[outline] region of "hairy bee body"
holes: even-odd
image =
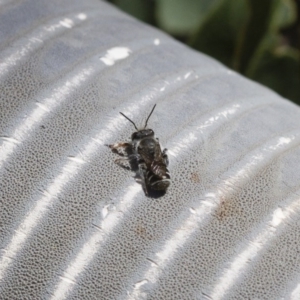
[[[143,182],[144,180],[144,190],[147,195],[149,188],[155,190],[166,190],[170,184],[170,177],[169,172],[167,168],[168,164],[168,158],[166,152],[166,148],[163,152],[158,141],[155,137],[152,129],[143,130],[145,137],[141,136],[139,140],[133,139],[133,143],[132,141],[134,151],[133,151],[136,156],[139,169],[139,174]]]
[[[118,147],[129,147],[131,155],[129,155],[127,159],[133,161],[138,167],[138,172],[145,194],[148,195],[151,190],[166,191],[170,184],[170,175],[168,169],[168,157],[166,153],[167,149],[161,150],[161,146],[152,129],[146,129],[147,122],[155,107],[155,104],[146,121],[144,128],[140,130],[138,130],[133,122],[121,112],[121,114],[131,122],[133,123],[137,131],[132,134],[130,143],[120,143],[109,146],[118,152]]]

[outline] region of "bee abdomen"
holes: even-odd
[[[162,179],[167,176],[170,180],[170,177],[166,164],[160,161],[153,161],[150,168],[153,173],[153,174]]]
[[[149,183],[152,189],[157,190],[165,190],[169,187],[170,183],[170,176],[168,171],[166,167],[166,170],[162,176],[160,177],[159,177],[151,172],[149,170],[147,174]]]

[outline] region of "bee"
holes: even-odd
[[[170,184],[170,175],[167,167],[169,163],[168,157],[166,153],[168,149],[161,150],[161,147],[158,138],[156,138],[153,130],[147,127],[146,129],[148,121],[156,106],[155,104],[147,118],[144,126],[142,129],[138,129],[134,122],[121,112],[119,113],[133,124],[136,130],[131,136],[131,142],[119,143],[109,145],[113,152],[116,152],[127,157],[123,159],[118,159],[114,162],[119,163],[124,160],[126,160],[136,165],[137,165],[137,171],[140,178],[143,190],[147,197],[152,190],[156,191],[165,192]]]

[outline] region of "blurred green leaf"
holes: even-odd
[[[247,25],[243,34],[243,38],[240,44],[239,55],[237,70],[244,73],[257,48],[268,31],[271,17],[272,6],[275,0],[263,0],[265,1],[257,0],[247,0],[249,7],[248,6],[249,16]]]
[[[270,24],[269,29],[271,31],[275,31],[283,28],[289,26],[295,22],[297,18],[297,8],[295,2],[292,0],[274,0],[273,6],[272,7]]]
[[[279,29],[290,24],[295,20],[296,12],[293,5],[292,0],[248,0],[251,12],[245,33],[245,37],[241,49],[240,61],[238,69],[241,73],[246,73],[250,63],[259,48],[261,43],[272,33],[279,34]]]
[[[204,20],[196,33],[192,38],[191,45],[198,50],[208,54],[216,58],[228,66],[236,69],[240,39],[243,35],[249,16],[248,0],[223,0],[218,2],[218,3],[210,13],[206,15]]]
[[[254,67],[248,73],[249,77],[271,88],[285,97],[294,101],[300,105],[300,57],[299,52],[295,50],[290,47],[283,46],[276,49],[274,49],[267,47],[260,55],[259,59]]]
[[[141,20],[148,23],[153,24],[154,16],[154,2],[150,0],[113,0],[115,1],[111,1],[124,11]]]
[[[271,9],[268,30],[265,34],[260,44],[257,48],[245,72],[245,75],[273,89],[285,97],[294,101],[300,104],[300,52],[288,45],[287,44],[280,32],[281,29],[293,23],[296,18],[296,9],[292,0],[274,0]]]
[[[206,13],[217,3],[221,0],[158,0],[156,6],[156,15],[158,24],[161,28],[170,33],[179,36],[188,35],[192,32],[197,29]]]

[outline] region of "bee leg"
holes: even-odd
[[[140,158],[141,157],[137,154],[132,154],[125,157],[119,158],[115,160],[115,163],[124,168],[128,170],[132,170],[136,169],[136,166]],[[129,163],[130,167],[128,165],[126,166],[127,163]]]
[[[162,152],[162,156],[167,167],[168,167],[169,163],[168,156],[166,153],[167,151],[166,147]]]
[[[131,146],[131,143],[123,142],[125,143],[120,142],[122,143],[118,143],[107,145],[112,149],[116,149],[120,147],[127,147]]]
[[[129,158],[125,157],[127,158],[121,158],[115,159],[114,163],[115,162],[117,164],[122,164],[124,162],[128,162],[129,160]]]
[[[141,178],[141,181],[144,192],[147,197],[149,193],[148,192],[148,188],[149,184],[147,178],[147,168],[145,163],[139,163],[138,168],[139,166],[139,174]]]
[[[128,153],[131,152],[132,152],[132,144],[130,143],[126,143],[126,142],[124,143],[117,143],[109,145],[108,145],[110,149],[112,149],[113,152],[118,154],[119,155],[124,156],[128,156]]]
[[[140,159],[140,155],[138,154],[132,154],[128,156],[128,159],[134,161],[138,162]]]
[[[129,160],[129,158],[125,157],[127,158],[119,158],[114,161],[117,164],[121,167],[127,170],[130,170],[130,168],[128,164]]]

